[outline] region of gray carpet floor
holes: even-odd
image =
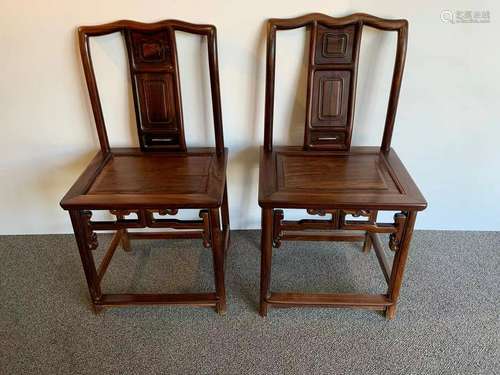
[[[89,306],[87,290],[74,238],[68,235],[24,236],[0,236],[0,374],[374,374],[499,374],[499,289],[500,232],[457,232],[419,231],[415,233],[396,319],[389,322],[378,312],[346,309],[271,309],[267,319],[260,318],[257,312],[259,284],[259,233],[255,231],[234,231],[227,266],[228,312],[222,318],[209,308],[161,307],[116,308],[95,316]],[[384,292],[384,280],[373,252],[364,255],[356,243],[324,243],[286,242],[273,256],[273,290],[288,291],[298,290],[309,291]],[[195,240],[135,241],[133,253],[117,251],[103,283],[106,292],[178,292],[210,290],[213,286],[210,252]],[[106,235],[99,240],[103,248],[110,237]]]

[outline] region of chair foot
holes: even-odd
[[[396,315],[396,304],[390,306],[388,306],[385,311],[385,316],[387,320],[394,320]]]
[[[259,311],[259,315],[262,317],[267,317],[268,309],[268,304],[264,301],[263,300],[260,304]]]
[[[223,316],[225,315],[227,310],[226,309],[226,304],[225,302],[223,303],[217,303],[215,308],[217,313],[221,316]]]
[[[104,311],[104,307],[100,305],[97,305],[93,303],[92,306],[93,311],[95,315],[99,315]]]

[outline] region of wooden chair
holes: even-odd
[[[226,179],[227,151],[224,147],[217,56],[216,28],[211,25],[197,25],[175,20],[149,24],[127,21],[120,21],[99,26],[81,27],[78,32],[81,56],[100,143],[100,151],[62,200],[61,205],[70,215],[92,301],[97,312],[104,306],[127,305],[164,304],[214,306],[219,314],[224,313],[226,304],[224,277],[224,260],[229,241],[229,221]],[[162,239],[177,238],[201,238],[204,246],[212,249],[216,293],[192,294],[104,294],[99,285],[117,247],[121,243],[125,250],[130,249],[129,240],[139,238]],[[90,53],[89,38],[121,31],[127,47],[140,148],[110,148]],[[208,55],[215,134],[215,148],[187,148],[185,140],[175,34],[177,30],[208,37]],[[98,245],[95,230],[116,230],[115,234],[100,266],[96,269],[92,252]],[[177,214],[178,209],[200,209],[199,220],[180,220],[161,216]],[[111,221],[93,221],[91,210],[106,210],[117,218]],[[128,228],[171,228],[172,231],[133,233]],[[135,214],[137,218],[128,218],[128,214]]]
[[[391,142],[406,53],[408,25],[407,20],[387,20],[364,14],[354,14],[347,17],[335,18],[320,14],[311,14],[291,19],[270,19],[268,24],[265,118],[265,136],[260,158],[259,201],[262,213],[260,315],[266,316],[269,305],[278,307],[307,306],[351,307],[384,310],[389,319],[394,318],[404,270],[417,212],[426,208],[427,203],[391,146]],[[373,247],[388,285],[387,293],[378,295],[362,294],[315,294],[270,292],[272,247],[278,247],[283,240],[331,241],[364,241],[363,249],[367,252]],[[380,147],[351,147],[357,71],[361,34],[364,25],[382,30],[397,32],[397,51],[382,143]],[[276,31],[307,27],[310,31],[306,115],[303,147],[273,147],[273,118],[276,44]],[[331,219],[294,221],[284,220],[283,209],[306,209],[309,214],[322,216],[331,215]],[[389,248],[396,252],[391,270],[386,258],[378,233],[390,234]],[[377,223],[377,213],[384,210],[396,212],[393,223]]]

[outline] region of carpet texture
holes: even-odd
[[[228,312],[223,318],[208,308],[160,307],[114,308],[95,316],[89,306],[88,294],[74,238],[69,235],[23,236],[0,236],[0,374],[357,374],[499,374],[500,232],[457,232],[419,231],[415,232],[402,290],[396,320],[388,321],[378,312],[346,309],[270,309],[267,319],[260,318],[257,312],[259,286],[259,231],[234,231],[227,263]],[[385,283],[374,253],[363,254],[359,243],[284,242],[280,249],[274,251],[272,289],[276,291],[306,291],[383,292]],[[103,290],[107,292],[181,292],[210,290],[213,286],[210,251],[203,248],[200,240],[175,240],[171,241],[134,241],[132,254],[117,250],[104,281]],[[109,234],[99,238],[103,248],[110,239]]]

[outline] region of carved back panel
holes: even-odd
[[[316,150],[348,150],[351,144],[359,53],[362,30],[364,25],[380,29],[398,32],[398,45],[396,53],[396,61],[391,90],[382,147],[389,150],[406,52],[407,20],[387,20],[364,14],[354,14],[348,17],[336,18],[320,14],[310,14],[301,17],[290,19],[271,19],[268,24],[265,132],[264,147],[268,150],[272,150],[272,139],[276,43],[276,31],[306,27],[310,29],[310,37],[306,115],[304,137],[304,148]]]
[[[361,27],[359,23],[355,23],[342,26],[329,26],[314,22],[311,29],[310,56],[308,80],[307,104],[309,108],[307,112],[304,147],[314,149],[346,149],[350,146],[354,101],[354,91],[356,84],[356,76],[358,61],[359,44],[361,37]]]
[[[223,139],[217,54],[216,29],[211,25],[200,25],[174,20],[168,20],[150,24],[123,20],[104,25],[80,27],[79,32],[80,51],[102,152],[109,152],[109,145],[90,52],[89,37],[111,34],[120,31],[124,37],[127,49],[140,147],[144,151],[187,151],[184,132],[180,83],[175,33],[176,30],[207,36],[208,54],[216,146],[217,152],[222,154],[224,146]]]
[[[128,28],[124,32],[127,47],[132,86],[136,112],[136,119],[140,144],[142,149],[171,149],[186,150],[183,125],[182,106],[180,99],[180,90],[175,39],[172,28],[167,28],[151,31],[139,31]]]

